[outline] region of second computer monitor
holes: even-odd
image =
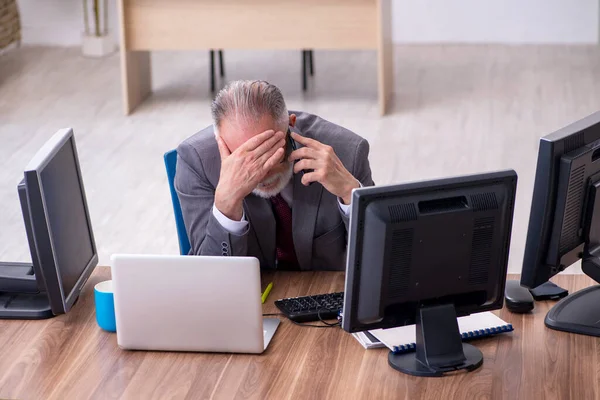
[[[98,258],[77,152],[74,135],[72,129],[63,129],[54,134],[39,150],[24,170],[24,178],[18,185],[18,192],[31,254],[32,263],[3,263],[0,267],[0,319],[41,319],[68,312],[77,299],[84,285],[96,266]]]
[[[36,154],[25,169],[24,178],[27,191],[31,228],[35,241],[36,260],[44,277],[47,292],[54,315],[68,312],[78,297],[81,290],[97,264],[98,257],[85,194],[73,132],[71,129],[62,129],[52,136]]]
[[[544,137],[540,141],[534,190],[522,271],[521,284],[532,289],[545,283],[552,277],[581,260],[583,273],[600,283],[600,111]],[[567,296],[552,308],[545,319],[546,325],[554,329],[600,337],[600,286],[593,286]]]
[[[425,324],[425,308],[438,306],[435,319],[442,318],[456,326],[456,316],[502,308],[509,251],[517,177],[514,171],[494,173],[408,184],[362,188],[353,193],[342,326],[348,333],[378,328],[388,328],[416,323]],[[432,329],[442,332],[446,328],[440,323]]]

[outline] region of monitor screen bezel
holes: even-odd
[[[46,289],[48,293],[53,313],[56,314],[68,312],[76,300],[81,290],[90,276],[98,261],[98,254],[91,222],[88,204],[81,172],[79,159],[73,131],[70,127],[58,131],[43,145],[26,167],[24,173],[28,199],[30,218],[34,235],[37,256],[46,281]],[[69,293],[65,293],[61,278],[60,266],[57,262],[56,255],[44,192],[44,187],[41,180],[41,174],[45,168],[56,155],[69,141],[71,144],[83,202],[92,248],[92,256]],[[51,260],[41,256],[39,247],[42,240],[50,244]],[[40,195],[38,199],[32,198],[34,191]],[[58,282],[58,288],[54,287],[50,282]],[[41,211],[33,204],[41,204]]]

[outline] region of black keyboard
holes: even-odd
[[[337,318],[339,313],[343,307],[344,292],[323,294],[299,297],[282,299],[275,301],[275,305],[279,308],[286,317],[297,322],[307,322],[332,319]]]

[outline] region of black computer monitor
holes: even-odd
[[[399,185],[362,188],[353,192],[342,324],[343,329],[349,332],[416,324],[417,337],[415,354],[390,354],[388,359],[391,366],[405,373],[423,376],[436,376],[458,369],[476,369],[482,362],[482,354],[476,347],[462,343],[456,318],[473,313],[502,308],[508,259],[517,177],[514,171],[501,172]]]
[[[544,137],[540,141],[534,190],[521,278],[521,284],[532,289],[546,282],[552,277],[581,259],[583,272],[600,283],[600,111]],[[600,336],[600,286],[593,286],[568,296],[555,305],[547,314],[545,322],[548,327],[559,330],[596,336]]]
[[[46,318],[68,312],[78,297],[83,286],[93,271],[98,259],[73,133],[72,129],[65,129],[57,132],[38,152],[24,170],[24,178],[17,187],[31,255],[32,263],[0,263],[0,318],[24,319]]]

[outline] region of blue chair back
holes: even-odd
[[[180,204],[174,185],[174,180],[176,172],[177,156],[176,150],[172,150],[164,153],[164,160],[166,168],[174,213],[180,251],[181,255],[188,255],[191,247],[184,222]]]

